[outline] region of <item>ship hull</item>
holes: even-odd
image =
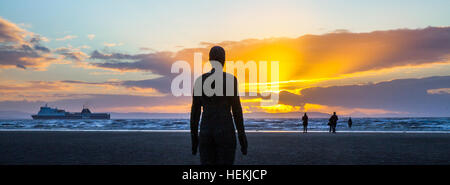
[[[62,109],[52,108],[47,106],[47,103],[45,106],[41,107],[39,112],[37,114],[30,116],[34,119],[66,119],[70,120],[77,119],[110,119],[110,114],[106,113],[93,113],[87,108],[83,107],[83,108],[81,112],[73,112],[75,113],[70,112],[66,112],[66,111]]]

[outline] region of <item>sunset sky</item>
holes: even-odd
[[[450,116],[450,10],[450,1],[444,0],[417,1],[413,0],[367,1],[362,0],[266,1],[121,1],[102,0],[52,1],[17,0],[0,2],[0,111],[16,111],[35,113],[44,103],[71,111],[80,111],[83,104],[89,104],[95,112],[111,112],[186,113],[190,111],[191,97],[173,97],[170,91],[170,82],[176,74],[169,73],[172,63],[178,60],[185,60],[192,64],[195,52],[203,52],[203,62],[207,62],[208,50],[216,44],[226,48],[227,60],[280,61],[280,102],[277,106],[259,107],[259,98],[242,96],[243,108],[246,113],[332,112],[337,111],[340,115],[371,117],[384,116]]]

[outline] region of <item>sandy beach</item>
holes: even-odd
[[[379,164],[383,165],[412,164],[426,165],[431,164],[450,165],[450,134],[440,133],[339,133],[335,134],[323,133],[279,133],[275,132],[261,133],[247,133],[249,145],[248,156],[243,156],[238,149],[235,164],[242,165],[374,165]],[[40,165],[65,164],[77,164],[161,165],[194,165],[199,164],[199,156],[192,156],[190,150],[190,138],[188,132],[151,132],[129,131],[120,132],[114,131],[91,131],[87,132],[79,131],[0,131],[0,164],[36,164]]]

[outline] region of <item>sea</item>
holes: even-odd
[[[44,131],[48,130],[63,131],[121,131],[133,130],[152,131],[188,131],[190,128],[189,119],[122,119],[100,120],[37,120],[26,119],[22,120],[0,120],[0,130],[6,131],[9,130],[27,130]],[[346,118],[340,119],[337,125],[337,131],[346,132],[446,132],[450,133],[450,117],[427,117],[425,118],[352,118],[353,124],[351,128],[348,126]],[[265,118],[263,119],[245,119],[244,123],[246,131],[265,132],[277,131],[296,132],[301,131],[303,126],[300,119],[282,119],[278,118],[270,119]],[[328,119],[324,118],[309,118],[308,130],[314,132],[327,132],[329,129],[328,124]]]

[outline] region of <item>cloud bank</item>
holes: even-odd
[[[446,93],[432,93],[430,90],[450,88],[450,76],[438,76],[419,79],[401,79],[373,84],[359,85],[333,86],[329,87],[315,87],[303,89],[300,95],[293,94],[288,92],[280,92],[280,103],[295,106],[303,106],[308,103],[331,106],[338,106],[351,108],[378,109],[409,113],[404,115],[417,116],[447,116],[450,111],[450,94]]]
[[[146,55],[130,55],[118,53],[111,54],[107,57],[98,57],[99,53],[94,51],[92,58],[105,59],[103,65],[120,70],[134,69],[147,70],[154,70],[155,66],[146,65],[142,63],[163,63],[178,60],[193,61],[193,52],[202,52],[206,57],[210,47],[214,45],[219,45],[225,48],[227,53],[227,60],[235,61],[240,60],[246,61],[251,60],[280,60],[282,67],[292,69],[290,77],[295,77],[330,76],[346,73],[350,73],[399,66],[448,61],[450,53],[450,27],[429,27],[422,29],[404,29],[384,31],[378,31],[366,33],[337,32],[321,35],[307,35],[292,39],[292,38],[253,39],[238,41],[227,41],[219,43],[203,43],[204,48],[190,48],[181,50],[177,52],[163,52],[148,54],[149,60],[130,62],[126,66],[113,60],[122,60],[140,58]],[[318,67],[330,69],[320,71]],[[164,71],[165,75],[169,71]]]
[[[30,67],[36,69],[43,69],[49,65],[57,59],[50,55],[50,49],[46,47],[41,45],[40,43],[44,38],[36,34],[27,31],[22,29],[15,24],[8,21],[0,17],[0,68],[11,68],[15,67],[19,68],[26,69]]]
[[[280,81],[339,77],[339,75],[404,66],[410,66],[433,63],[445,63],[450,62],[450,27],[428,27],[423,29],[403,29],[383,31],[376,31],[368,33],[353,33],[346,31],[340,31],[322,35],[307,35],[296,38],[251,39],[239,41],[227,41],[219,43],[201,43],[205,47],[195,48],[188,48],[175,52],[159,52],[133,55],[121,53],[105,54],[95,50],[91,55],[91,59],[101,60],[90,64],[98,67],[113,70],[129,71],[134,70],[149,71],[164,76],[170,76],[170,65],[177,60],[187,60],[192,66],[194,53],[199,52],[203,53],[203,61],[206,61],[210,47],[217,45],[224,47],[227,53],[227,61],[280,61]],[[153,83],[149,79],[146,83]]]

